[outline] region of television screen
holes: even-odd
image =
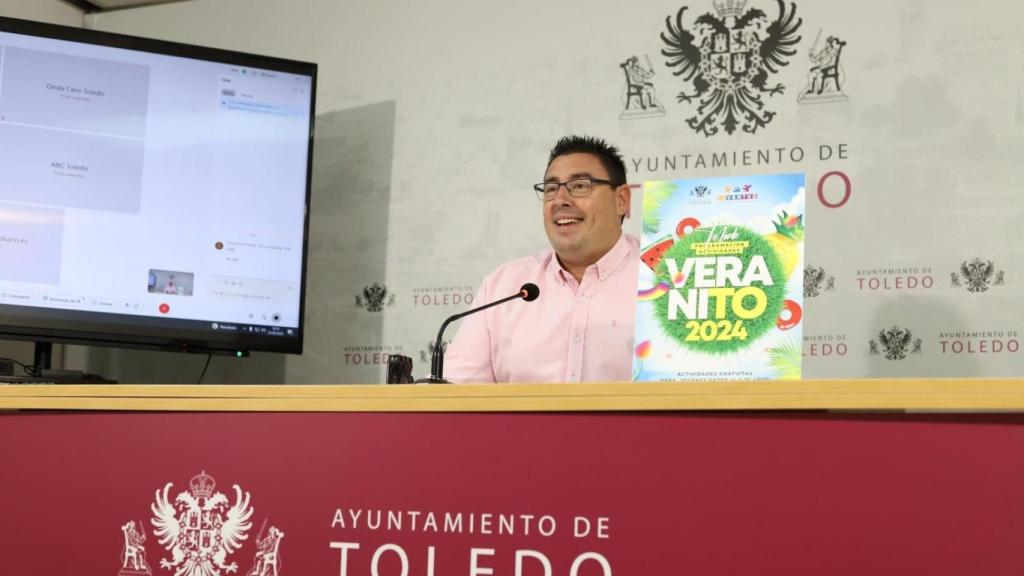
[[[316,68],[314,64],[10,19],[0,17],[0,337],[207,352],[269,351],[301,353]]]

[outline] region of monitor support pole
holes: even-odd
[[[36,341],[35,343],[33,364],[37,373],[44,369],[50,369],[52,366],[52,343],[50,342]]]
[[[34,351],[34,378],[49,381],[58,384],[82,384],[86,383],[99,384],[116,384],[116,380],[110,380],[94,374],[88,374],[78,370],[52,370],[52,364],[53,346],[52,342],[36,341]]]

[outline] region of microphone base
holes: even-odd
[[[434,376],[428,377],[415,380],[415,384],[452,384],[452,382],[446,379],[442,378],[438,378]]]

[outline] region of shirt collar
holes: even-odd
[[[605,280],[618,269],[628,258],[631,252],[631,244],[626,234],[623,232],[613,247],[592,266],[596,267],[597,273],[600,280]],[[547,268],[549,273],[553,275],[560,284],[564,285],[571,274],[561,266],[556,254],[552,250]]]

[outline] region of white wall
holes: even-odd
[[[955,0],[869,0],[859,3],[794,0],[804,24],[796,54],[770,81],[786,84],[787,92],[764,99],[777,118],[757,134],[706,137],[686,128],[697,104],[677,102],[676,93],[694,89],[673,75],[661,53],[665,19],[687,4],[685,23],[712,9],[711,0],[650,0],[639,3],[585,0],[436,0],[428,3],[399,0],[199,0],[86,17],[87,27],[319,62],[317,158],[314,177],[307,354],[300,358],[259,357],[242,365],[214,359],[211,381],[379,382],[381,352],[396,350],[414,357],[421,375],[421,357],[443,317],[465,308],[453,302],[422,305],[423,295],[468,293],[497,262],[545,247],[538,204],[528,187],[542,175],[547,148],[563,133],[602,134],[623,146],[632,181],[748,173],[806,172],[810,191],[825,171],[842,170],[853,179],[854,197],[842,210],[809,201],[807,264],[825,266],[837,289],[808,303],[805,336],[847,343],[847,356],[821,358],[805,347],[805,377],[1019,375],[1024,366],[1021,354],[974,356],[939,351],[943,334],[994,334],[1013,339],[1024,329],[1024,310],[1014,298],[1024,277],[1024,259],[1013,241],[1024,207],[1018,188],[1024,177],[1016,152],[1024,147],[1024,44],[1018,24],[1024,5],[1008,4],[989,12]],[[796,101],[811,66],[808,55],[818,34],[849,40],[844,56],[846,101],[808,105]],[[82,352],[82,358],[128,381],[184,381],[198,373],[199,362],[181,362],[168,355]],[[636,167],[664,157],[800,146],[809,158],[739,169]],[[619,64],[632,55],[651,58],[664,118],[620,120],[624,82]],[[870,355],[868,345],[880,329],[896,324],[910,327],[925,340],[922,354],[900,364]],[[973,294],[949,282],[962,262],[975,258],[991,259],[1005,273],[1006,285]],[[354,297],[372,282],[384,282],[396,301],[376,315],[356,307]],[[885,270],[908,269],[934,277],[928,289],[912,289]],[[847,144],[849,158],[823,161],[815,156],[821,144]],[[862,286],[865,276],[897,286],[875,292]],[[750,0],[774,19],[775,1]]]

